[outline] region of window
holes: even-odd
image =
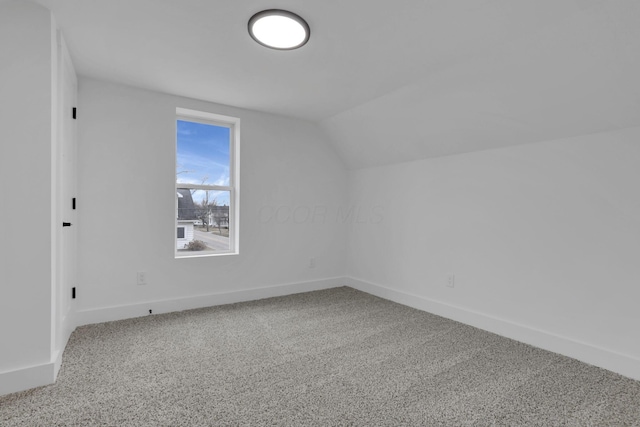
[[[176,211],[176,257],[187,257],[211,255],[238,254],[238,211],[239,145],[240,119],[192,110],[178,108],[176,122],[176,185],[175,189]]]

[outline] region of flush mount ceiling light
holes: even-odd
[[[294,13],[283,10],[272,9],[259,12],[252,16],[248,24],[249,33],[254,40],[262,45],[273,49],[284,50],[289,50],[296,49],[306,44],[310,36],[310,30],[309,26],[304,19]]]

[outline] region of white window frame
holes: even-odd
[[[239,190],[240,134],[240,118],[183,108],[176,108],[175,127],[174,126],[176,140],[175,147],[174,175],[177,168],[177,124],[179,120],[230,128],[229,164],[229,186],[198,184],[179,184],[176,175],[173,196],[176,204],[175,209],[176,213],[178,208],[176,193],[179,188],[197,189],[219,191],[229,191],[230,196],[229,217],[229,250],[214,253],[200,254],[196,252],[186,254],[177,252],[176,243],[177,236],[175,231],[173,244],[176,258],[185,258],[219,256],[239,254],[239,208],[240,194]],[[177,215],[175,215],[175,230],[178,225]]]

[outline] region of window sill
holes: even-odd
[[[187,251],[191,253],[187,253],[177,252],[173,255],[175,259],[203,258],[210,257],[216,257],[234,255],[239,255],[239,252],[235,251],[236,252],[230,251],[225,252],[217,251],[215,252],[211,251],[198,251],[200,252],[192,251]]]

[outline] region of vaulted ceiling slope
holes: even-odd
[[[52,10],[67,41],[79,74],[158,91],[319,122],[351,169],[566,137],[640,124],[640,0],[336,0],[308,1],[280,0],[275,3],[259,0],[235,1],[214,0],[33,0]],[[255,12],[270,8],[288,9],[306,18],[312,30],[310,42],[302,49],[284,52],[266,49],[253,42],[247,32],[247,21]]]

